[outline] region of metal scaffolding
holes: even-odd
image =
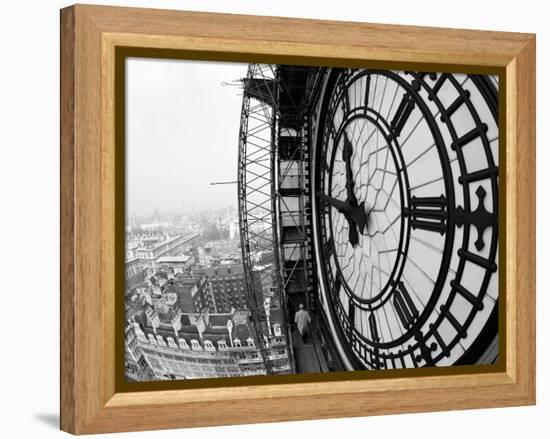
[[[271,333],[269,322],[270,308],[280,307],[282,320],[281,325],[284,332],[288,329],[286,300],[283,290],[280,276],[277,217],[275,213],[276,189],[275,161],[277,146],[277,130],[279,115],[278,106],[281,85],[277,79],[275,65],[250,64],[246,78],[242,80],[244,90],[239,139],[238,176],[239,216],[242,253],[249,304],[255,332],[255,341],[260,349],[267,374],[279,373],[270,358],[269,342],[267,335]],[[267,303],[255,275],[267,263],[271,264],[272,294],[271,302]],[[294,365],[290,335],[287,330],[285,336],[290,368],[289,372],[294,372]]]
[[[273,285],[274,301],[282,310],[283,326],[286,332],[286,344],[292,369],[295,369],[291,323],[287,321],[296,310],[299,303],[306,303],[310,310],[316,310],[316,301],[313,289],[313,270],[310,251],[312,235],[309,219],[310,213],[309,150],[310,138],[309,117],[312,97],[319,88],[319,79],[323,73],[323,69],[293,66],[251,64],[246,78],[242,81],[244,90],[239,149],[239,209],[241,232],[241,241],[250,306],[256,330],[256,338],[262,349],[267,373],[278,373],[271,366],[264,335],[268,329],[268,316],[254,281],[254,273],[268,256],[273,265]]]

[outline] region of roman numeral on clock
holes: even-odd
[[[393,292],[393,304],[397,314],[404,328],[409,329],[418,317],[419,313],[408,291],[402,281],[400,281],[397,287]]]
[[[429,231],[439,232],[442,236],[446,230],[446,220],[447,216],[446,209],[446,198],[442,195],[438,197],[419,197],[413,196],[411,199],[411,208],[403,208],[403,214],[410,217],[411,225],[413,229],[421,229]]]
[[[415,104],[413,98],[409,95],[405,93],[392,120],[390,124],[393,136],[395,137],[399,137],[402,131],[405,124],[414,108]]]

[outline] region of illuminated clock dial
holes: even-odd
[[[385,71],[364,69],[333,69],[327,72],[315,124],[317,132],[312,159],[314,171],[312,184],[316,254],[320,285],[325,301],[329,318],[339,341],[340,350],[349,368],[394,368],[460,364],[489,361],[486,353],[496,340],[498,300],[498,147],[497,82],[493,77],[471,75]]]

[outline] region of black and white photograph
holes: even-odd
[[[130,57],[125,58],[125,285],[124,293],[125,375],[129,382],[446,367],[496,364],[499,358],[499,77],[477,74],[180,60]]]
[[[465,0],[452,4],[433,0],[388,2],[265,0],[109,0],[74,4],[63,0],[5,2],[0,29],[3,37],[1,164],[3,247],[3,376],[1,437],[50,439],[70,435],[98,438],[181,438],[182,434],[208,439],[379,438],[422,439],[537,438],[548,429],[550,348],[549,294],[550,234],[545,228],[550,184],[549,90],[550,31],[543,1],[489,2]]]

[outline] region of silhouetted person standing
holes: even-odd
[[[307,344],[307,341],[309,333],[309,327],[311,320],[309,313],[304,309],[304,305],[302,302],[299,306],[299,311],[295,315],[295,323],[297,324],[297,328],[302,338],[304,344]]]

